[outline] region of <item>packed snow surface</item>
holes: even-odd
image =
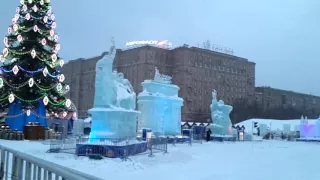
[[[215,143],[211,142],[189,146],[186,144],[168,145],[169,154],[156,153],[155,157],[151,158],[146,154],[130,157],[130,160],[124,162],[120,159],[89,160],[87,157],[79,157],[69,154],[48,154],[44,152],[50,147],[40,142],[18,141],[10,141],[0,140],[0,144],[6,146],[22,151],[31,155],[91,174],[107,180],[111,179],[124,180],[132,179],[133,180],[145,179],[162,180],[253,180],[318,180],[320,176],[320,172],[318,169],[318,155],[320,151],[320,144],[313,143],[278,141],[243,142],[229,143]]]

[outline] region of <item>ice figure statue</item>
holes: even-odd
[[[154,80],[145,80],[142,84],[143,90],[138,96],[138,108],[141,113],[138,119],[138,129],[140,130],[143,128],[150,128],[155,135],[181,135],[181,108],[183,105],[183,99],[178,96],[179,87],[171,83],[171,77],[166,75],[160,74],[157,68],[155,68],[155,75]]]
[[[137,117],[139,112],[135,110],[136,95],[133,90],[132,86],[128,80],[124,78],[123,74],[112,70],[113,59],[111,55],[113,53],[109,53],[109,55],[105,55],[102,59],[97,62],[96,67],[96,74],[95,91],[94,104],[93,108],[88,111],[92,116],[92,125],[91,129],[90,138],[132,138],[136,137],[136,127]]]
[[[232,128],[232,124],[229,115],[233,108],[232,106],[227,105],[226,106],[222,100],[217,101],[217,94],[216,90],[213,90],[212,94],[213,100],[212,98],[212,103],[210,106],[211,114],[211,118],[213,122],[214,123],[210,126],[211,128],[211,130],[214,135],[232,135],[233,133]]]
[[[302,125],[308,124],[308,121],[306,115],[305,118],[302,114],[300,122],[301,126]]]

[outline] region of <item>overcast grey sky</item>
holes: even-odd
[[[137,40],[170,40],[176,46],[186,43],[195,46],[207,39],[216,44],[220,44],[234,49],[235,55],[247,58],[251,61],[256,62],[256,86],[263,85],[306,93],[320,95],[320,88],[318,68],[320,64],[320,0],[184,0],[52,0],[52,7],[56,17],[58,31],[62,48],[59,55],[67,60],[98,55],[109,49],[109,41],[111,36],[115,37],[117,48],[124,47],[126,41]],[[0,37],[4,37],[15,13],[15,9],[20,0],[1,0],[0,17]],[[0,48],[4,47],[2,42]]]

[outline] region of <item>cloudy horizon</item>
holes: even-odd
[[[99,55],[104,51],[108,51],[111,37],[115,37],[117,48],[124,48],[127,41],[142,40],[170,40],[175,47],[184,44],[196,46],[206,40],[210,40],[213,44],[217,44],[234,49],[234,55],[245,58],[256,63],[256,86],[267,86],[309,94],[320,95],[318,81],[316,73],[319,65],[320,55],[317,51],[320,49],[320,24],[316,22],[320,17],[320,11],[317,10],[320,5],[320,1],[316,0],[301,1],[295,0],[284,0],[280,2],[275,0],[245,0],[241,1],[229,0],[222,1],[214,0],[203,0],[199,1],[183,0],[152,2],[145,0],[138,0],[134,1],[126,0],[111,1],[99,0],[86,1],[82,0],[70,0],[66,1],[52,0],[52,8],[56,16],[57,28],[62,48],[60,56],[67,60],[92,57]],[[7,33],[7,29],[15,13],[15,9],[19,4],[19,0],[4,0],[0,14],[0,35],[2,39]],[[1,42],[0,49],[5,46]]]

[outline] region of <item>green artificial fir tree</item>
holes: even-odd
[[[16,13],[12,21],[13,24],[8,28],[9,35],[5,37],[3,41],[5,46],[0,57],[2,64],[0,68],[0,111],[5,112],[9,110],[9,115],[18,116],[19,114],[28,116],[33,115],[39,117],[39,112],[46,112],[42,115],[47,116],[51,115],[64,117],[71,106],[71,101],[64,96],[70,89],[68,85],[62,84],[66,77],[56,68],[64,66],[64,61],[57,55],[60,48],[58,41],[59,37],[55,32],[56,26],[55,17],[51,9],[50,0],[20,0],[21,5],[16,8]],[[16,113],[16,108],[20,108],[20,114]],[[11,111],[14,107],[15,113]]]

